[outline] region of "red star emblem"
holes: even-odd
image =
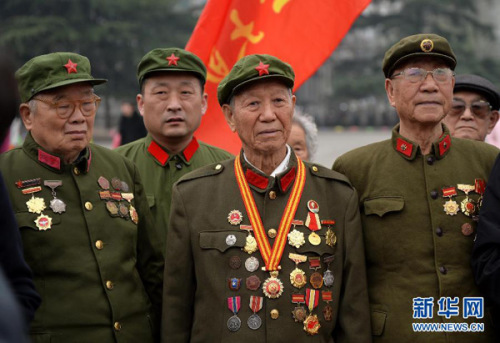
[[[259,72],[259,76],[260,76],[264,75],[269,74],[269,69],[268,71],[269,65],[270,64],[264,64],[262,63],[264,62],[260,61],[258,66],[254,68]]]
[[[63,66],[67,69],[68,74],[75,73],[77,73],[77,68],[76,68],[78,64],[71,61],[71,59],[68,59],[68,63]]]
[[[166,57],[166,60],[168,60],[168,66],[173,65],[177,66],[177,62],[180,58],[175,56],[173,53],[168,57]]]

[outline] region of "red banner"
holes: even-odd
[[[245,55],[260,53],[273,55],[292,65],[296,75],[295,90],[316,71],[332,53],[345,35],[354,21],[372,0],[321,0],[316,1],[306,0],[208,0],[186,48],[200,57],[206,65],[208,70],[206,90],[209,96],[209,107],[195,136],[203,141],[223,148],[236,154],[242,146],[236,134],[231,132],[224,118],[217,100],[217,86],[238,60]]]

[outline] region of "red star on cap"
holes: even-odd
[[[173,65],[177,66],[177,62],[180,58],[175,56],[173,52],[169,57],[166,58],[167,61],[168,59],[168,66]]]
[[[259,76],[266,75],[264,74],[269,74],[269,69],[268,71],[269,65],[270,64],[264,64],[262,63],[264,62],[260,61],[258,66],[254,68],[259,72]]]
[[[77,73],[77,68],[76,68],[78,64],[71,61],[71,59],[68,59],[68,63],[63,66],[67,69],[68,74],[75,73]]]

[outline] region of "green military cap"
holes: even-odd
[[[195,73],[204,83],[206,80],[206,68],[205,66],[199,57],[190,52],[180,48],[158,48],[150,51],[140,61],[137,68],[137,77],[140,85],[142,83],[146,75],[155,72],[165,71],[180,72],[188,72]]]
[[[34,57],[16,71],[16,75],[21,101],[25,102],[29,101],[32,97],[40,92],[76,83],[84,82],[88,82],[93,85],[105,83],[107,80],[93,78],[91,74],[91,68],[89,60],[84,56],[75,53],[67,52],[58,52]]]
[[[273,56],[264,54],[255,54],[246,56],[239,60],[233,67],[229,73],[220,83],[218,87],[218,100],[220,105],[227,104],[236,91],[243,86],[255,81],[271,78],[281,80],[288,88],[293,88],[295,76],[293,69],[290,65]]]
[[[418,34],[403,38],[389,49],[385,54],[382,67],[385,77],[389,78],[397,65],[410,58],[421,56],[433,56],[441,58],[445,61],[452,70],[454,70],[457,63],[455,55],[449,43],[445,38],[435,34]]]

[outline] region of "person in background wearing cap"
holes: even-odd
[[[487,135],[492,132],[499,118],[500,99],[500,95],[494,85],[486,79],[476,75],[458,75],[455,79],[454,94],[451,109],[443,120],[443,123],[450,129],[450,134],[454,137],[484,141]]]
[[[472,300],[466,297],[480,297],[470,266],[470,260],[481,199],[489,174],[499,150],[487,143],[452,138],[448,129],[440,122],[451,109],[456,58],[447,40],[435,34],[417,34],[402,39],[386,52],[383,63],[386,91],[389,102],[396,110],[400,122],[393,129],[391,139],[356,149],[341,156],[334,162],[333,169],[346,175],[359,193],[365,247],[369,296],[370,300],[373,342],[399,342],[432,343],[451,342],[492,342],[491,322],[487,314],[470,313]],[[452,332],[455,323],[465,323],[466,330],[474,323],[485,324],[484,332]],[[446,325],[435,332],[419,332],[418,324],[435,323]]]
[[[295,107],[295,112],[292,119],[292,123],[291,132],[289,137],[287,143],[293,150],[296,155],[304,161],[313,161],[317,146],[317,138],[318,130],[316,125],[312,116],[303,113]]]
[[[172,186],[181,176],[202,166],[224,160],[233,157],[230,153],[197,140],[194,135],[207,108],[207,94],[203,92],[206,76],[206,68],[200,59],[191,52],[178,48],[159,48],[148,52],[139,63],[137,73],[141,93],[137,95],[137,104],[149,134],[144,138],[120,147],[115,150],[135,162],[140,172],[156,227],[161,231],[161,240],[165,243],[172,193]]]
[[[201,168],[181,178],[173,189],[172,208],[167,241],[165,278],[162,325],[162,342],[310,342],[371,342],[363,247],[356,192],[345,177],[321,166],[302,162],[286,143],[290,133],[296,98],[292,93],[294,73],[290,65],[270,55],[250,55],[240,59],[218,86],[218,99],[231,130],[239,135],[243,148],[236,158]]]
[[[31,339],[35,342],[158,342],[163,270],[164,261],[159,236],[152,224],[146,197],[134,164],[118,154],[107,149],[90,143],[94,121],[100,99],[93,91],[93,86],[107,81],[91,77],[90,61],[85,57],[74,53],[59,52],[35,57],[22,66],[16,73],[21,101],[19,111],[28,134],[22,147],[6,152],[0,156],[0,169],[4,176],[23,241],[26,260],[34,272],[35,287],[42,297],[42,304],[36,313],[30,329]]]

